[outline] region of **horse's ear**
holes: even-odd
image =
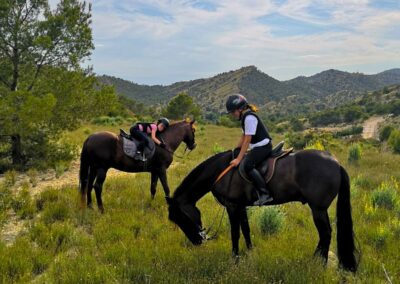
[[[190,120],[190,124],[193,125],[194,124],[196,120],[194,118],[191,122]]]

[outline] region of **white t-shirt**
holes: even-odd
[[[250,114],[246,116],[244,123],[244,130],[245,128],[244,134],[247,135],[255,135],[256,133],[258,121],[256,117],[253,115]],[[262,146],[267,145],[270,141],[270,139],[266,138],[254,144],[251,144],[249,145],[250,149],[254,149],[253,148]]]

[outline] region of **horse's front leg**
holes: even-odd
[[[250,233],[250,228],[249,226],[247,212],[245,207],[239,210],[240,214],[240,225],[243,235],[245,239],[246,245],[248,249],[252,249],[252,245]]]
[[[163,168],[159,170],[158,174],[164,190],[165,196],[167,198],[168,198],[170,194],[170,190],[168,184],[166,170],[166,168]]]
[[[236,261],[238,261],[239,255],[239,248],[240,228],[240,216],[239,212],[237,208],[232,208],[228,207],[227,210],[230,222],[231,228],[231,232],[232,250],[232,254]]]
[[[158,175],[156,171],[152,171],[151,174],[151,188],[150,190],[151,194],[151,198],[154,199],[156,193],[156,189],[158,181]]]

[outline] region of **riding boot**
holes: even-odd
[[[262,176],[258,170],[254,168],[248,173],[252,179],[255,185],[258,192],[259,200],[256,201],[252,204],[255,206],[260,206],[265,205],[273,200],[273,199],[268,190],[267,191],[267,186],[265,181]]]

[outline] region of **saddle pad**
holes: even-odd
[[[138,155],[136,154],[137,148],[137,140],[134,139],[132,140],[126,138],[121,135],[123,143],[123,150],[126,155],[136,160],[141,160],[143,159],[142,155]],[[155,152],[155,144],[153,140],[150,140],[149,143],[148,147],[145,147],[144,151],[144,155],[146,159],[147,160],[151,159],[153,156]]]
[[[135,157],[137,148],[136,143],[124,137],[122,137],[123,141],[123,150],[126,155],[132,158],[134,158]]]

